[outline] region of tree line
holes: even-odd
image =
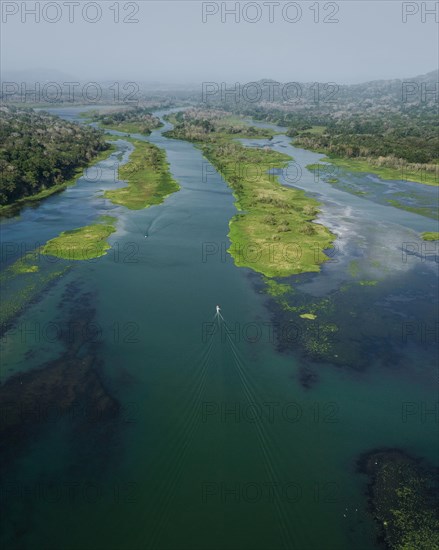
[[[105,140],[102,132],[85,125],[81,125],[63,120],[50,114],[12,106],[1,106],[0,114],[0,205],[8,205],[20,199],[37,194],[42,191],[61,184],[72,178],[75,174],[78,168],[84,167],[100,152],[109,148]]]

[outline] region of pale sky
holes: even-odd
[[[436,2],[405,2],[384,0],[321,2],[242,2],[238,4],[239,18],[224,11],[234,9],[236,2],[211,2],[179,0],[151,0],[132,2],[116,1],[78,2],[24,2],[29,11],[36,8],[41,21],[36,22],[33,14],[24,12],[21,2],[2,1],[1,71],[4,76],[10,71],[25,71],[31,69],[56,70],[77,79],[122,79],[179,83],[195,83],[206,81],[244,82],[266,78],[287,82],[298,81],[330,81],[342,84],[378,79],[412,77],[438,68],[438,14],[424,12],[435,9]],[[115,22],[118,6],[119,22]],[[139,22],[123,22],[123,18]]]

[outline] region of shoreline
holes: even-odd
[[[198,139],[187,139],[202,151],[204,157],[210,162],[222,176],[232,192],[238,212],[230,219],[228,236],[232,244],[228,251],[233,258],[236,266],[249,268],[267,277],[286,277],[300,273],[319,272],[321,264],[330,259],[325,255],[324,250],[332,248],[336,237],[327,227],[315,221],[320,211],[320,203],[313,198],[307,196],[305,191],[282,185],[274,174],[269,173],[270,169],[285,167],[293,159],[288,155],[268,149],[258,148],[248,148],[235,140],[239,138],[250,138],[261,137],[245,134],[250,126],[243,126],[242,132],[232,134],[222,131],[208,135],[206,141]],[[178,133],[173,130],[166,133],[169,138],[184,139],[180,128]],[[269,130],[265,130],[270,135],[274,133]]]
[[[114,204],[123,206],[131,210],[139,210],[163,203],[167,196],[180,190],[180,186],[173,178],[169,170],[169,165],[165,151],[149,142],[126,136],[118,136],[118,139],[126,140],[134,145],[134,150],[130,153],[128,162],[119,167],[118,179],[126,182],[126,186],[104,192],[103,197],[110,200]]]
[[[363,158],[352,158],[332,157],[326,156],[320,160],[318,164],[323,163],[331,164],[348,172],[352,172],[376,175],[383,180],[402,181],[407,181],[424,185],[435,187],[439,186],[439,164],[437,169],[437,173],[421,172],[421,179],[416,171],[410,168],[406,169],[403,167],[397,168],[393,168],[385,166],[377,166]],[[299,145],[301,148],[322,154],[327,154],[327,151],[309,148]],[[314,168],[306,167],[310,170],[318,168],[310,164]],[[292,145],[296,146],[293,139]]]
[[[75,173],[70,179],[59,184],[43,190],[33,195],[19,199],[13,203],[6,205],[0,206],[0,217],[12,217],[19,214],[20,210],[30,204],[38,202],[53,195],[61,192],[77,183],[85,170],[106,159],[116,150],[116,148],[109,139],[109,148],[102,151],[85,166],[76,168]]]

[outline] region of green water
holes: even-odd
[[[96,261],[74,263],[70,271],[41,294],[16,322],[16,326],[4,339],[2,382],[12,374],[38,368],[59,357],[65,343],[45,337],[24,337],[21,329],[50,322],[66,325],[89,312],[101,332],[91,348],[104,390],[121,404],[120,414],[113,418],[96,418],[87,413],[87,402],[73,414],[58,414],[32,423],[30,433],[3,470],[4,503],[3,542],[8,548],[210,550],[377,549],[375,526],[367,511],[365,479],[355,471],[359,454],[377,447],[399,447],[433,462],[438,459],[434,419],[417,414],[402,417],[404,403],[435,406],[435,351],[430,341],[414,338],[406,345],[400,338],[402,318],[397,306],[388,347],[400,349],[392,364],[381,362],[382,327],[365,326],[365,319],[351,320],[356,336],[342,339],[343,345],[356,350],[358,339],[368,360],[359,370],[354,353],[351,365],[335,365],[329,360],[317,364],[301,353],[300,342],[291,344],[287,354],[278,352],[268,330],[274,314],[259,278],[248,269],[236,268],[228,255],[203,253],[227,246],[228,222],[235,212],[231,191],[211,166],[207,182],[204,177],[206,161],[192,144],[163,138],[164,126],[147,138],[166,150],[172,173],[182,188],[162,204],[136,213],[102,200],[102,190],[122,185],[114,180],[113,160],[103,161],[99,182],[84,181],[3,223],[3,242],[42,242],[62,231],[85,224],[101,213],[118,215],[118,231],[111,236],[112,252]],[[352,280],[345,267],[355,258],[372,258],[382,261],[382,292],[358,286],[351,293],[358,311],[372,308],[384,316],[392,296],[410,300],[410,314],[420,323],[430,321],[436,280],[435,265],[412,258],[402,264],[400,246],[422,224],[419,216],[387,207],[388,219],[377,209],[386,208],[321,183],[320,189],[307,187],[324,201],[322,219],[339,232],[340,256],[315,276],[295,278],[297,291],[311,296],[331,296],[343,281]],[[318,382],[307,389],[297,376],[304,366],[318,373]],[[296,159],[302,155],[304,164],[314,162],[321,156],[290,147]],[[216,304],[220,304],[225,322],[214,318]],[[348,311],[335,310],[343,328]],[[116,142],[127,158],[130,149],[123,140]],[[310,173],[299,184],[305,189],[314,177]],[[425,220],[425,230],[429,230],[433,220]],[[77,354],[88,354],[85,344]]]

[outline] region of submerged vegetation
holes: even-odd
[[[250,127],[218,112],[186,111],[171,118],[176,128],[167,134],[172,137],[194,141],[199,146],[206,157],[223,176],[233,191],[239,213],[230,220],[229,237],[231,241],[230,253],[238,266],[248,267],[269,277],[284,277],[292,274],[319,271],[321,263],[328,259],[323,251],[331,247],[334,237],[323,225],[313,222],[318,214],[318,201],[308,197],[303,191],[281,186],[270,170],[287,166],[291,158],[284,154],[262,148],[248,148],[237,142],[234,138],[261,137],[271,137],[274,133],[270,130]]]
[[[38,248],[31,252],[27,252],[24,256],[20,257],[3,270],[0,275],[0,291],[2,298],[0,305],[0,336],[8,331],[15,319],[31,304],[35,302],[44,290],[55,284],[58,279],[69,271],[70,266],[65,264],[60,265],[55,262],[43,262],[41,255],[41,248]]]
[[[115,204],[121,205],[133,210],[143,209],[152,205],[160,204],[169,195],[179,190],[179,186],[170,173],[165,152],[151,143],[131,138],[124,138],[134,144],[134,150],[131,154],[128,163],[123,165],[119,169],[119,178],[127,181],[128,185],[118,189],[105,191],[104,196],[109,199]]]
[[[369,476],[369,502],[371,511],[380,528],[381,535],[390,550],[439,550],[439,520],[436,513],[437,509],[437,500],[438,480],[437,473],[432,468],[422,466],[420,461],[397,449],[371,451],[359,459],[359,471]]]

